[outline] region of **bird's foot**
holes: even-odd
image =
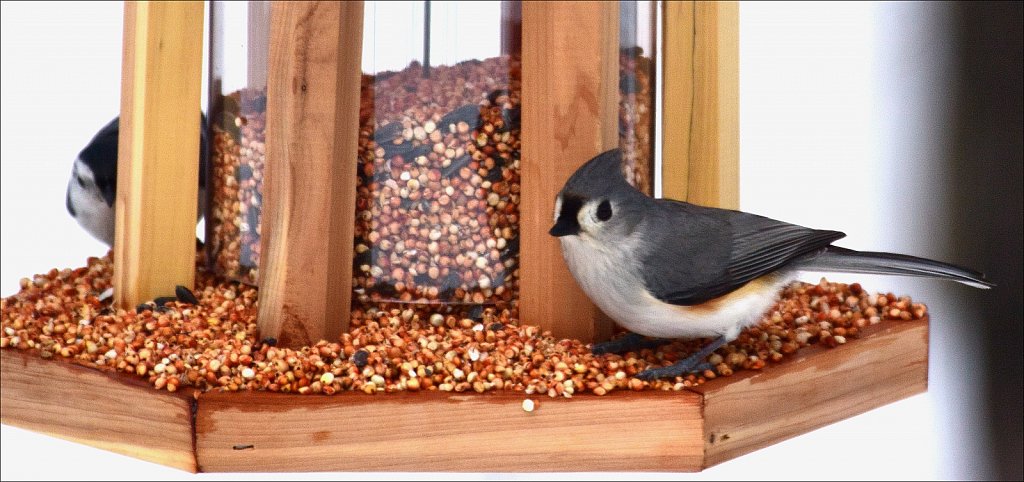
[[[651,381],[657,379],[672,378],[686,375],[692,373],[699,373],[714,367],[709,363],[704,361],[709,355],[728,342],[725,336],[720,336],[697,352],[682,360],[670,366],[648,369],[638,374],[637,378],[647,381]]]
[[[599,343],[595,343],[592,347],[592,354],[599,355],[609,353],[614,353],[618,354],[625,353],[632,351],[635,352],[645,348],[650,349],[656,348],[669,342],[669,340],[659,339],[650,339],[635,333],[629,333],[624,336],[617,339]]]
[[[693,373],[702,373],[706,370],[714,368],[710,363],[691,357],[669,366],[657,368],[653,368],[645,370],[636,375],[636,378],[647,381],[653,381],[659,379],[669,379],[684,376]]]

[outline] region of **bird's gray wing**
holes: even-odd
[[[667,200],[659,202],[657,212],[650,221],[661,227],[650,230],[660,234],[649,239],[648,251],[642,266],[645,283],[654,296],[665,302],[678,305],[695,305],[726,294],[741,287],[750,281],[779,269],[796,258],[818,251],[844,236],[842,232],[812,229],[738,211],[702,207]]]

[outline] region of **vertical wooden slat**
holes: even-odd
[[[158,296],[173,295],[176,285],[193,286],[195,264],[195,231],[198,187],[199,119],[198,115],[201,85],[203,2],[125,2],[119,153],[118,186],[115,208],[114,276],[115,300],[120,306],[131,306]]]
[[[661,78],[663,88],[662,105],[662,191],[665,198],[687,201],[689,182],[689,146],[692,135],[690,128],[693,96],[693,18],[695,3],[691,1],[663,1],[662,63],[663,71]]]
[[[539,324],[559,337],[570,337],[588,341],[606,339],[611,333],[611,323],[587,297],[578,286],[565,265],[558,241],[548,234],[552,221],[555,197],[567,179],[578,167],[597,154],[618,145],[618,50],[619,2],[524,2],[522,6],[523,26],[522,92],[522,198],[520,271],[521,275],[521,317],[528,322]]]
[[[736,209],[739,205],[738,34],[738,2],[721,2],[664,2],[663,61],[663,192],[665,197],[704,205]]]
[[[295,347],[325,339],[334,341],[349,324],[358,130],[358,115],[362,36],[363,2],[276,2],[272,3],[268,92],[267,148],[268,152],[263,218],[259,324],[262,337],[275,337],[280,344]]]

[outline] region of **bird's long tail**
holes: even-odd
[[[928,259],[892,253],[857,251],[834,246],[830,246],[818,255],[809,256],[794,265],[797,270],[874,274],[898,275],[947,279],[978,288],[987,289],[996,286],[985,279],[985,274],[953,265]]]

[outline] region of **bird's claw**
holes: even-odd
[[[595,355],[601,355],[609,353],[621,353],[623,343],[619,340],[612,340],[593,344],[591,351]]]
[[[595,355],[600,355],[610,353],[614,353],[619,354],[629,352],[635,352],[645,348],[650,349],[656,348],[668,342],[668,340],[656,339],[647,339],[640,335],[635,333],[629,333],[617,339],[594,344],[591,351]]]
[[[643,371],[636,375],[636,378],[646,381],[651,381],[678,377],[693,373],[700,373],[713,368],[710,363],[687,359],[669,366],[649,369]]]

